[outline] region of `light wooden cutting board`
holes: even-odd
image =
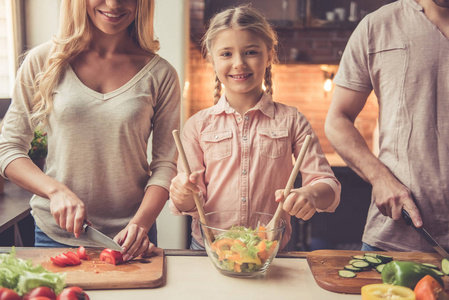
[[[338,275],[338,271],[343,269],[348,263],[353,255],[362,255],[367,252],[358,251],[336,250],[317,250],[307,253],[307,259],[308,263],[317,284],[324,289],[334,292],[353,294],[360,294],[362,286],[369,284],[382,283],[381,276],[376,270],[357,272],[356,278],[344,278]],[[439,254],[435,253],[405,252],[371,252],[391,256],[396,260],[411,261],[423,263],[431,263],[437,266],[441,269],[441,264],[442,258]],[[443,280],[445,285],[445,289],[449,290],[449,276],[443,276]]]
[[[129,262],[119,265],[112,265],[99,260],[99,256],[103,248],[86,248],[86,252],[92,259],[87,261],[82,261],[81,265],[75,266],[60,267],[51,262],[50,257],[55,256],[68,251],[76,252],[78,248],[16,248],[16,257],[24,259],[31,259],[34,264],[41,264],[46,269],[53,272],[57,272],[66,273],[66,282],[67,286],[78,286],[86,290],[99,289],[116,289],[139,288],[153,288],[161,285],[165,277],[165,262],[164,251],[158,247],[154,252],[154,255],[148,258],[135,259]]]

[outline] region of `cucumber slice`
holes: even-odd
[[[355,272],[359,272],[363,270],[363,269],[355,267],[352,265],[347,265],[343,268],[346,270],[352,271]]]
[[[365,253],[364,256],[378,257],[377,256],[377,254],[373,253]]]
[[[379,259],[375,257],[369,256],[365,256],[364,260],[370,264],[368,265],[374,266],[372,267],[382,264],[382,261]]]
[[[385,264],[379,264],[381,265],[377,265],[375,268],[378,273],[382,273],[382,271],[385,266]]]
[[[435,270],[438,270],[439,269],[438,266],[435,265],[430,263],[422,263],[422,265],[426,266]]]
[[[354,259],[361,260],[364,260],[364,256],[362,255],[355,255],[351,257]]]
[[[369,267],[371,265],[368,262],[360,260],[353,262],[352,265],[353,266],[357,268],[360,268],[361,269]]]
[[[394,257],[385,255],[377,254],[376,258],[380,259],[381,260],[383,264],[385,264],[392,261],[394,259],[392,258]]]
[[[442,271],[445,275],[449,275],[449,259],[445,258],[443,258],[441,263],[441,267]]]
[[[362,260],[356,259],[352,259],[347,263],[351,265],[354,263],[352,262],[360,261]]]
[[[346,278],[352,278],[356,277],[356,275],[353,271],[345,270],[339,270],[339,276]]]

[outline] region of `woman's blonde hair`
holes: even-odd
[[[93,38],[94,26],[88,16],[85,0],[63,0],[61,4],[60,15],[60,24],[59,33],[53,39],[55,44],[50,53],[49,58],[42,72],[37,75],[34,83],[35,93],[33,101],[31,118],[32,122],[36,124],[40,122],[46,124],[48,116],[53,108],[53,93],[55,88],[61,79],[66,68],[73,58],[85,50],[86,50]],[[135,19],[132,24],[128,27],[128,31],[132,39],[144,50],[151,54],[156,53],[159,49],[159,43],[154,34],[154,0],[137,0],[137,6]]]
[[[276,32],[267,21],[263,15],[249,5],[243,5],[225,10],[217,14],[211,19],[209,27],[202,40],[203,47],[210,55],[212,45],[215,38],[223,31],[227,29],[246,30],[253,32],[262,39],[265,43],[269,52],[271,52],[273,63],[277,62],[276,50],[278,43]],[[273,94],[271,64],[266,69],[264,79],[265,91],[270,94]],[[216,74],[215,76],[214,99],[214,104],[217,103],[221,96],[221,83]]]

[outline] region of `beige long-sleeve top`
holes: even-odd
[[[50,115],[47,127],[48,137],[48,154],[46,164],[46,174],[68,186],[86,205],[88,218],[97,229],[112,237],[125,227],[140,206],[147,186],[158,185],[168,190],[171,179],[176,175],[176,149],[171,132],[179,127],[180,87],[176,71],[167,61],[157,55],[126,84],[114,91],[104,94],[94,91],[83,84],[69,65],[54,92],[54,109]],[[42,70],[52,46],[52,41],[32,49],[19,70],[12,98],[12,103],[6,115],[0,138],[0,168],[2,176],[10,161],[27,156],[35,127],[30,123],[30,109],[34,91],[32,87],[35,76]],[[30,202],[36,223],[47,235],[58,242],[75,246],[81,245],[95,246],[82,238],[74,239],[72,234],[58,227],[51,214],[48,199],[34,195]],[[152,162],[148,164],[147,153],[147,146],[152,132]]]

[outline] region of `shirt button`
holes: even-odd
[[[272,136],[276,136],[276,132],[272,132]]]
[[[242,121],[242,119],[239,115],[239,117],[237,117],[237,121],[240,122]]]
[[[241,200],[242,202],[246,202],[246,198],[244,197],[242,197]]]
[[[247,173],[246,169],[245,171],[244,169],[242,172],[243,175],[246,175]]]
[[[249,116],[248,115],[244,115],[246,116],[244,117],[247,122],[249,120]]]
[[[219,138],[218,135],[216,135],[213,137],[217,140]]]
[[[247,141],[245,140],[247,140],[247,136],[243,136],[243,140]]]

